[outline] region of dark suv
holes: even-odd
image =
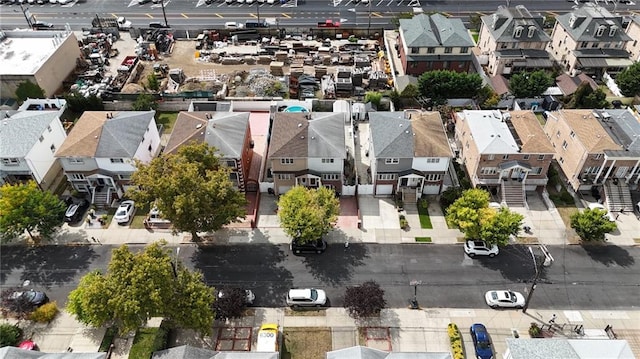
[[[85,199],[75,200],[71,197],[67,202],[69,206],[65,213],[64,221],[68,223],[76,223],[80,221],[91,204]]]
[[[306,253],[317,253],[319,254],[324,252],[327,247],[327,242],[321,239],[314,241],[303,243],[298,239],[294,239],[290,244],[290,248],[295,254]]]

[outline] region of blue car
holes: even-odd
[[[481,359],[493,359],[494,355],[488,333],[485,326],[483,324],[475,323],[470,328],[470,334],[472,338],[475,350],[475,354],[476,358]]]

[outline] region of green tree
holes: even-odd
[[[161,242],[148,245],[142,252],[132,253],[126,245],[115,249],[105,275],[96,270],[84,276],[77,287],[69,294],[67,309],[79,321],[92,327],[113,326],[123,333],[135,330],[145,324],[151,317],[163,317],[176,327],[192,329],[204,336],[210,334],[214,316],[212,309],[214,302],[213,289],[204,284],[202,275],[198,272],[193,272],[179,264],[173,265],[170,251]]]
[[[491,109],[495,108],[498,104],[500,97],[489,85],[483,86],[475,97],[477,101],[482,109]]]
[[[137,111],[142,111],[157,110],[158,105],[153,95],[146,93],[140,93],[131,106],[132,110]]]
[[[599,88],[594,91],[591,87],[588,82],[582,82],[578,87],[575,92],[572,96],[571,100],[567,106],[571,108],[584,109],[605,108],[608,107],[608,103],[606,100],[606,94]]]
[[[511,211],[506,208],[502,208],[498,210],[489,209],[494,211],[495,215],[489,217],[485,222],[481,224],[480,236],[479,238],[489,243],[494,243],[500,246],[506,246],[509,242],[510,236],[516,236],[519,232],[524,218],[521,214]]]
[[[339,201],[333,190],[325,187],[320,187],[316,189],[311,189],[301,186],[295,186],[278,199],[278,216],[282,227],[287,235],[299,239],[302,243],[314,241],[320,238],[329,232],[337,218],[339,211]]]
[[[640,62],[637,62],[627,68],[617,75],[615,81],[624,96],[631,97],[638,95],[640,95]]]
[[[157,76],[153,73],[147,76],[147,87],[152,90],[154,91],[158,91],[160,87],[160,83]]]
[[[365,94],[365,98],[364,99],[365,103],[369,102],[377,108],[381,107],[380,106],[381,101],[382,97],[382,93],[374,91],[370,91]]]
[[[605,234],[610,233],[617,228],[617,224],[609,219],[606,211],[595,208],[593,209],[586,209],[580,212],[574,213],[570,218],[570,222],[571,228],[573,228],[581,239],[585,241],[605,241]]]
[[[431,99],[434,104],[444,104],[448,98],[473,98],[482,87],[482,79],[477,73],[469,74],[446,70],[424,72],[418,79],[418,89],[421,95]]]
[[[409,83],[403,90],[400,94],[401,97],[406,98],[414,98],[419,97],[420,93],[417,86],[412,83]]]
[[[64,97],[70,110],[77,113],[82,113],[86,111],[104,111],[104,105],[102,99],[94,94],[87,97],[81,94],[77,91],[68,92]]]
[[[378,315],[385,306],[387,301],[384,298],[384,291],[376,281],[368,281],[358,286],[350,286],[346,288],[344,299],[344,306],[353,318],[358,319]]]
[[[10,346],[14,346],[18,345],[19,340],[22,335],[22,329],[14,324],[4,323],[0,323],[0,347]]]
[[[182,146],[176,154],[167,154],[152,160],[149,164],[137,163],[137,170],[132,176],[131,181],[135,184],[127,194],[138,203],[147,204],[154,202],[165,218],[171,221],[175,231],[189,231],[194,241],[199,241],[198,232],[217,231],[227,224],[238,221],[246,216],[246,200],[243,194],[237,190],[229,179],[229,169],[220,163],[220,156],[215,148],[203,143]]]
[[[553,78],[543,70],[538,70],[533,72],[521,72],[512,75],[509,81],[509,86],[512,94],[517,98],[523,98],[541,96],[548,88],[554,84]]]
[[[40,99],[45,98],[45,94],[43,89],[38,85],[28,80],[19,83],[16,89],[15,94],[20,103],[24,101],[28,98],[35,99]]]
[[[26,231],[34,243],[38,244],[42,238],[49,239],[56,229],[63,224],[64,215],[66,208],[65,204],[58,198],[50,192],[40,190],[34,180],[24,184],[6,184],[0,187],[0,233],[2,236],[2,241],[8,241],[22,234]],[[39,236],[34,236],[33,231],[38,231]]]

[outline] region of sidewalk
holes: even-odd
[[[358,322],[349,317],[344,308],[328,308],[317,316],[300,316],[285,308],[252,308],[254,315],[233,320],[226,323],[215,323],[213,334],[209,337],[202,339],[189,330],[178,330],[176,341],[172,346],[189,345],[213,349],[217,345],[218,331],[223,327],[252,327],[254,343],[258,328],[265,323],[278,323],[284,331],[293,327],[322,327],[331,329],[333,350],[359,345],[365,345],[384,350],[390,347],[392,351],[413,352],[450,352],[447,324],[452,322],[458,325],[462,334],[466,353],[474,353],[468,329],[472,323],[483,323],[489,331],[497,358],[501,358],[507,348],[505,339],[514,337],[516,331],[520,338],[529,338],[528,330],[531,323],[545,324],[553,314],[557,315],[556,324],[566,327],[564,331],[556,331],[553,337],[574,339],[585,338],[606,339],[605,326],[611,325],[619,339],[627,340],[636,357],[640,357],[640,311],[609,311],[539,310],[531,309],[526,313],[513,310],[430,308],[420,310],[400,309],[384,309],[379,318]],[[33,328],[33,338],[43,352],[63,352],[70,348],[75,352],[96,352],[104,334],[104,329],[88,329],[77,322],[66,313],[62,313],[50,325]],[[357,328],[374,327],[389,332],[388,338],[363,342]],[[113,358],[126,358],[134,337],[128,337],[117,341]],[[581,336],[571,331],[577,325],[584,325],[585,336]],[[159,326],[159,320],[154,319],[148,325]]]

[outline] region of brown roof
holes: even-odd
[[[495,75],[497,76],[490,77],[491,86],[492,86],[494,90],[498,95],[502,95],[508,93],[509,89],[508,82],[504,76],[500,75]]]
[[[271,133],[271,138],[269,148],[269,157],[285,158],[304,158],[308,157],[308,142],[307,138],[309,123],[306,117],[309,114],[303,113],[295,113],[277,112],[275,116]]]
[[[78,120],[58,151],[55,153],[56,157],[94,157],[97,150],[104,124],[107,122],[107,115],[111,112],[95,111],[86,111]]]
[[[414,133],[414,157],[452,157],[452,154],[440,114],[441,113],[437,112],[422,112],[418,114],[412,114],[411,119],[411,127]]]
[[[178,115],[164,152],[168,154],[177,152],[180,146],[192,142],[202,143],[204,140],[206,129],[208,123],[207,112],[186,112],[182,111]]]
[[[585,82],[589,83],[592,89],[596,90],[598,87],[597,83],[590,77],[586,73],[582,73],[575,77],[572,77],[567,74],[563,74],[557,77],[556,80],[557,86],[560,88],[564,95],[569,95],[573,94],[582,83]]]
[[[588,153],[597,153],[606,150],[620,150],[621,146],[616,143],[608,134],[606,130],[602,127],[597,119],[593,115],[591,110],[570,110],[564,109],[551,114],[555,116],[562,116],[585,147]]]
[[[531,111],[510,111],[509,113],[511,117],[510,120],[512,123],[516,133],[522,142],[521,149],[521,153],[554,153],[555,151],[552,144],[547,137],[535,114]]]

